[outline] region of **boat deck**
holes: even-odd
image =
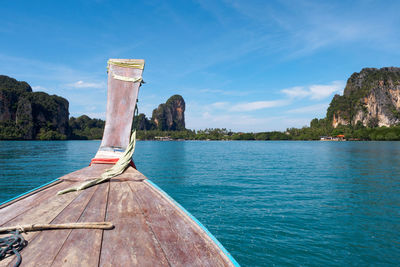
[[[94,165],[69,174],[46,186],[0,206],[0,226],[11,226],[29,224],[48,223],[52,224],[80,222],[97,222],[108,221],[114,224],[115,228],[111,230],[78,229],[70,230],[50,230],[31,232],[23,234],[29,244],[21,251],[22,261],[21,266],[234,266],[228,253],[196,221],[164,193],[158,189],[139,172],[130,166],[124,173],[108,182],[81,191],[68,193],[63,195],[56,195],[58,191],[80,183],[85,180],[96,178],[107,168],[111,166],[106,164],[92,164]],[[14,255],[0,261],[0,266],[13,266],[16,260]]]

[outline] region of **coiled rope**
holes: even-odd
[[[25,247],[28,243],[21,234],[21,232],[39,231],[46,230],[69,229],[95,229],[110,230],[114,228],[114,225],[110,222],[78,222],[76,223],[54,224],[39,224],[23,225],[3,227],[0,228],[0,233],[6,233],[11,235],[1,238],[0,239],[0,261],[7,257],[12,255],[16,255],[17,261],[14,267],[19,266],[22,260],[22,258],[19,252]]]
[[[19,230],[14,230],[16,231],[11,231],[7,232],[11,235],[0,238],[0,261],[5,258],[12,255],[16,255],[17,259],[17,261],[14,265],[14,267],[15,267],[19,266],[22,260],[21,256],[19,252],[20,251],[26,246],[28,242],[26,241]]]

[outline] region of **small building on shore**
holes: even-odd
[[[321,136],[320,139],[322,141],[346,141],[345,136],[343,135],[338,135],[333,137],[331,136]]]
[[[156,139],[154,140],[163,141],[172,141],[173,139],[169,136],[158,136],[154,137]]]
[[[338,138],[338,141],[345,141],[345,136],[343,135],[337,135],[336,138]]]

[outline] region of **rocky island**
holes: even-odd
[[[384,126],[388,127],[400,124],[400,68],[391,67],[378,69],[372,68],[364,68],[358,73],[354,73],[348,80],[342,96],[336,94],[327,110],[327,118],[332,121],[332,126],[335,128],[340,125],[354,125],[361,124],[367,127],[377,127]]]
[[[394,67],[386,67],[381,69],[371,68],[365,68],[358,72],[352,74],[347,82],[343,95],[335,95],[330,104],[325,118],[321,119],[316,118],[311,121],[310,126],[299,129],[292,128],[287,130],[288,135],[293,139],[302,140],[317,140],[322,136],[330,136],[345,135],[346,139],[355,140],[400,140],[400,68]]]
[[[69,103],[65,98],[55,95],[50,95],[44,92],[33,92],[31,86],[27,83],[4,75],[0,75],[0,140],[55,140],[78,139],[101,139],[105,124],[104,120],[91,118],[85,115],[83,115],[77,118],[73,117],[69,118]],[[150,134],[150,137],[159,131],[186,131],[185,124],[185,102],[182,96],[178,95],[173,95],[165,103],[161,104],[154,110],[151,118],[149,120],[144,114],[140,114],[135,119],[134,124],[138,130],[155,132]]]
[[[31,86],[25,82],[21,82],[7,76],[0,75],[0,139],[22,139],[26,140],[35,139],[66,139],[70,136],[68,102],[66,99],[55,95],[50,95],[43,92],[32,92]]]
[[[335,95],[332,100],[327,110],[326,117],[321,119],[316,118],[311,121],[309,126],[301,128],[290,128],[283,132],[277,131],[269,132],[249,133],[233,132],[224,128],[208,129],[196,131],[185,128],[185,102],[182,96],[174,95],[153,110],[151,118],[147,118],[142,112],[134,120],[134,125],[138,131],[138,139],[147,140],[153,140],[159,137],[168,137],[168,139],[223,140],[318,140],[323,136],[341,136],[351,140],[400,140],[400,68],[392,67],[380,68],[365,68],[351,75],[347,82],[343,95]],[[68,101],[61,97],[41,92],[32,92],[32,88],[25,82],[21,82],[6,76],[0,76],[0,139],[27,140],[36,139],[45,140],[68,139],[101,139],[105,122],[100,119],[92,119],[85,115],[75,118],[69,118]]]
[[[136,128],[139,130],[148,130],[171,131],[179,131],[186,130],[185,125],[185,118],[184,114],[185,110],[185,102],[182,96],[178,95],[173,95],[165,103],[161,104],[157,108],[153,110],[151,119],[146,118],[145,114],[141,113],[135,120]]]

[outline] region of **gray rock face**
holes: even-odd
[[[0,121],[4,121],[13,120],[13,116],[14,112],[12,109],[13,101],[6,92],[0,90]]]
[[[179,95],[175,95],[170,97],[165,104],[160,104],[156,110],[154,108],[151,121],[155,126],[158,130],[167,130],[171,131],[178,130],[185,130],[185,119],[184,115],[185,107],[185,103],[183,97]]]
[[[19,129],[21,129],[22,139],[33,139],[34,137],[34,124],[32,112],[32,105],[28,98],[24,97],[21,97],[18,102],[18,105],[16,113],[16,117],[15,122]]]
[[[150,130],[152,125],[151,126],[151,122],[146,118],[145,114],[141,113],[139,114],[134,119],[134,124],[137,130]]]
[[[354,73],[348,80],[344,91],[343,96],[335,96],[331,103],[327,113],[327,118],[332,120],[332,126],[336,127],[340,124],[344,125],[361,123],[365,126],[373,127],[382,126],[392,126],[400,123],[400,68],[391,67],[379,69],[369,68],[362,69],[360,73]]]
[[[30,86],[25,82],[20,82],[12,78],[5,76],[0,76],[0,123],[5,123],[9,127],[7,132],[0,132],[0,138],[21,139],[37,139],[39,134],[44,136],[55,135],[58,139],[61,135],[65,138],[69,136],[69,127],[68,123],[69,117],[69,112],[68,110],[69,104],[67,100],[61,97],[54,95],[49,95],[43,92],[33,92]]]
[[[25,82],[21,82],[9,77],[4,75],[0,75],[0,121],[11,121],[15,120],[17,105],[20,96],[24,94],[32,92],[32,88]]]

